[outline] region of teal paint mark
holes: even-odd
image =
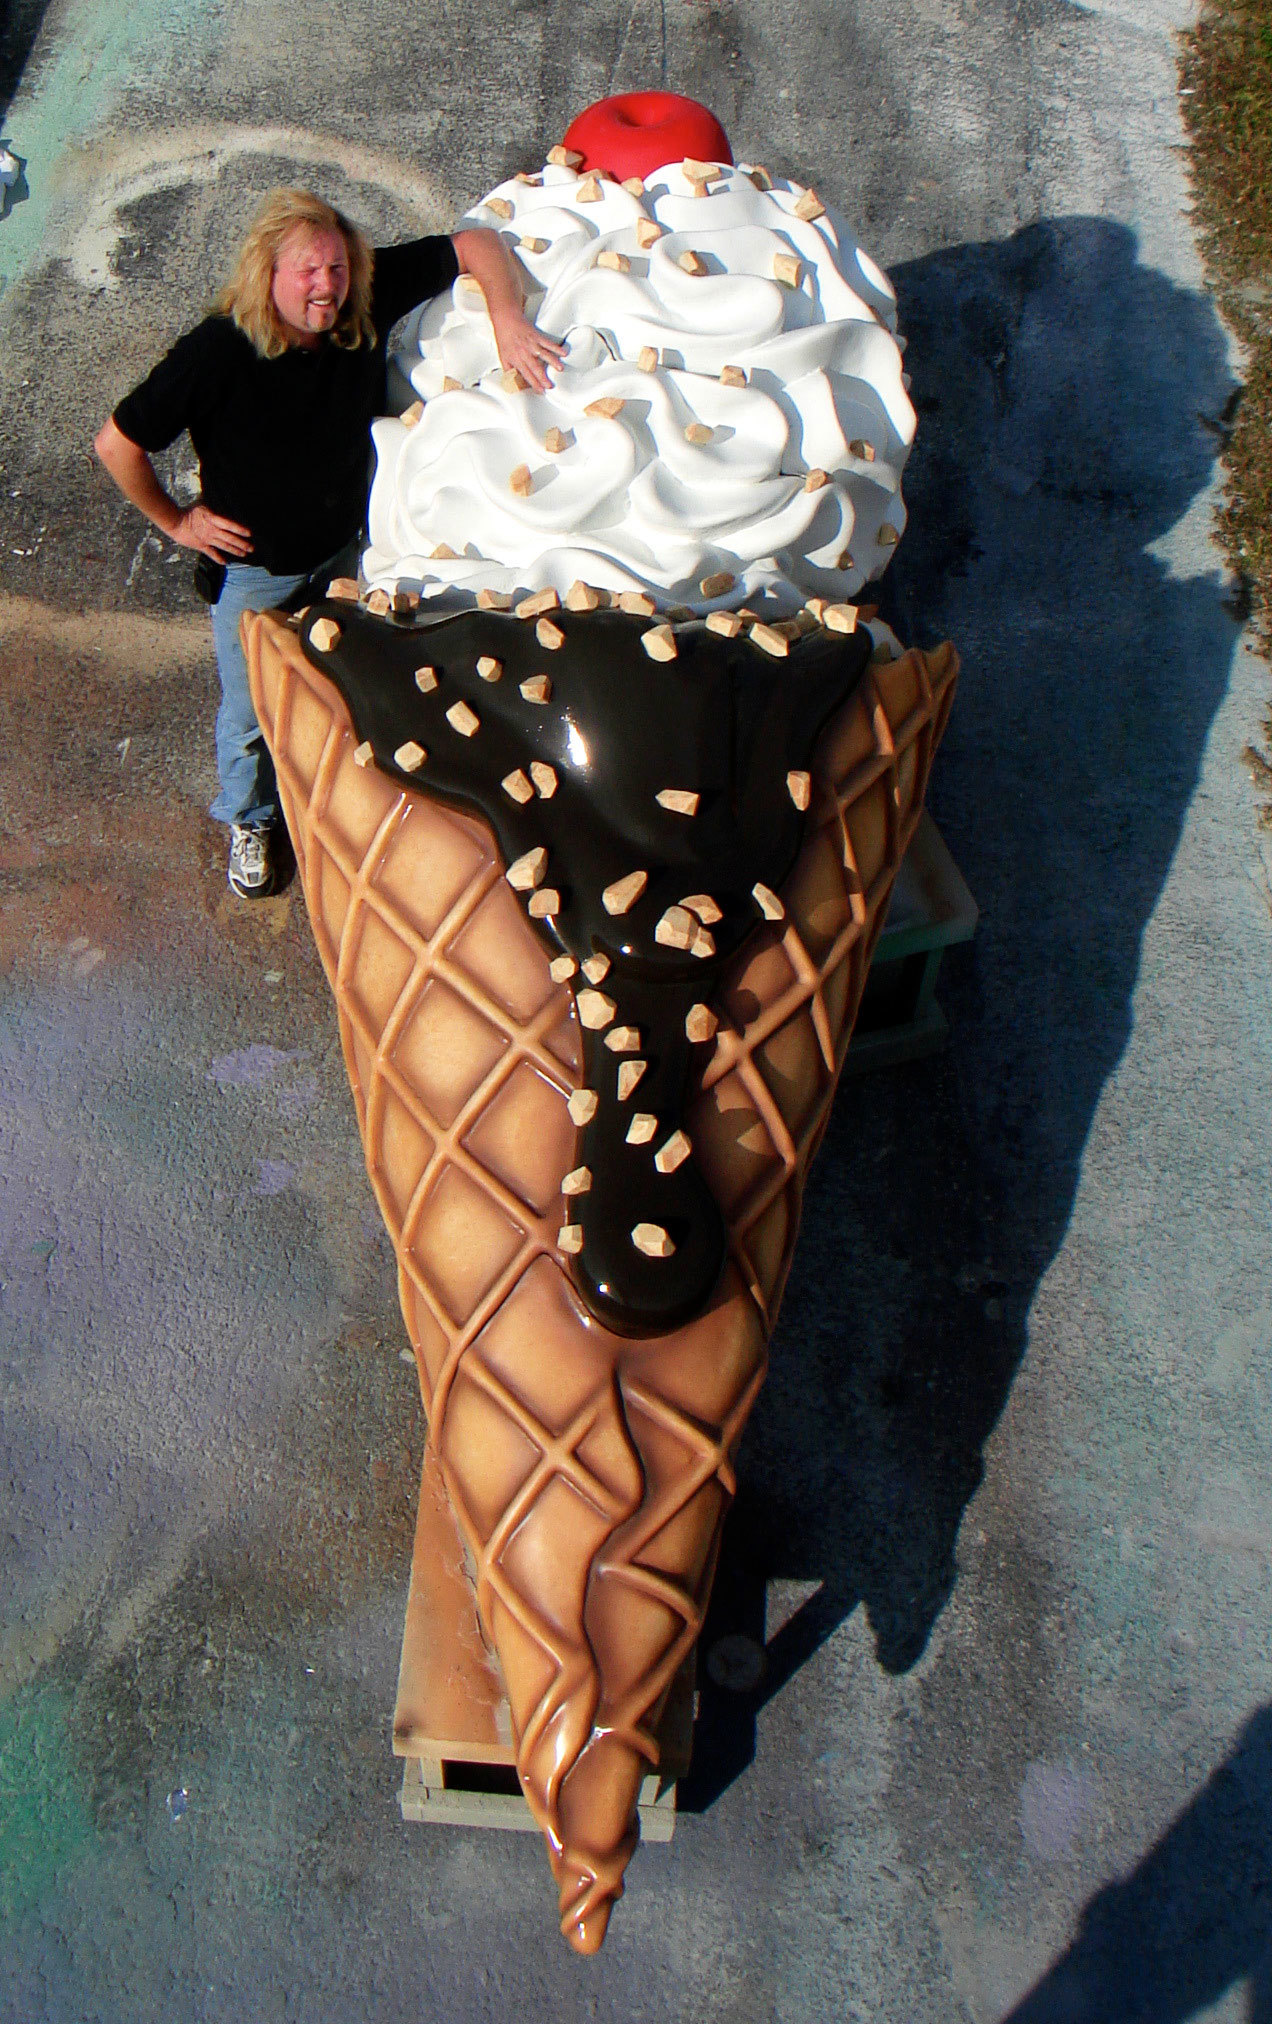
[[[48,1689],[27,1688],[0,1709],[0,1918],[12,1918],[32,1908],[56,1886],[60,1874],[95,1838],[93,1824],[67,1744],[68,1699]]]
[[[44,31],[53,48],[40,41],[28,71],[30,86],[21,85],[5,119],[6,137],[24,160],[29,196],[0,223],[0,294],[27,269],[60,253],[64,224],[72,224],[92,181],[94,143],[108,135],[111,118],[130,89],[144,90],[154,100],[155,118],[164,125],[165,82],[170,71],[186,76],[203,62],[214,34],[220,34],[220,11],[201,0],[79,0]]]

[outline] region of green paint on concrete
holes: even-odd
[[[60,1872],[94,1840],[93,1824],[67,1744],[69,1704],[65,1696],[46,1689],[28,1688],[0,1708],[0,1918],[11,1918],[35,1906],[55,1885]]]
[[[195,0],[78,0],[60,22],[56,46],[31,69],[29,90],[21,86],[5,120],[7,138],[24,161],[29,195],[0,225],[0,292],[36,262],[58,256],[65,225],[72,224],[92,177],[94,144],[104,138],[128,88],[143,83],[150,89],[178,59],[185,75],[200,62],[218,22],[218,12]]]

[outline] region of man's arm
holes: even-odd
[[[252,535],[248,528],[197,503],[183,510],[160,485],[148,453],[121,431],[111,417],[95,437],[94,449],[122,493],[165,534],[179,545],[198,551],[221,563],[243,560],[252,550]]]
[[[522,285],[514,260],[496,231],[473,226],[454,235],[452,240],[461,273],[468,273],[483,287],[500,357],[505,368],[518,370],[540,393],[549,390],[548,366],[560,369],[565,359],[564,346],[540,331],[524,314]]]

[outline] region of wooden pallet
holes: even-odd
[[[845,1073],[858,1073],[930,1055],[944,1047],[950,1028],[934,996],[942,958],[948,947],[971,940],[978,922],[978,908],[930,814],[925,809],[897,875],[888,914],[878,940],[845,1063]]]
[[[538,1832],[517,1780],[510,1715],[499,1676],[481,1635],[464,1553],[432,1445],[425,1452],[393,1728],[393,1753],[406,1759],[399,1803],[404,1821]],[[644,1779],[638,1809],[643,1839],[668,1842],[674,1833],[676,1780],[687,1772],[692,1739],[694,1676],[692,1657],[673,1683],[660,1734],[664,1769]]]

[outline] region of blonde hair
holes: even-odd
[[[232,275],[214,301],[213,311],[230,315],[263,359],[279,358],[294,341],[275,304],[272,289],[275,267],[285,239],[297,229],[339,232],[346,244],[349,266],[349,293],[330,334],[332,342],[345,349],[357,349],[363,342],[373,346],[377,337],[369,314],[374,252],[360,231],[338,211],[311,191],[279,187],[265,197],[243,244]]]

